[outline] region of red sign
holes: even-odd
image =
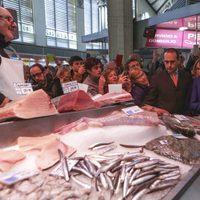
[[[198,45],[199,43],[200,45],[200,32],[197,33],[197,35],[195,31],[184,31],[183,40],[183,42],[182,47],[185,48],[193,48],[193,44],[194,45],[196,44],[196,40]]]
[[[182,37],[183,31],[168,30],[162,29],[158,29],[157,28],[156,33],[154,38],[147,38],[146,45],[146,47],[168,47],[181,48],[182,46]]]
[[[179,19],[178,19],[167,22],[162,23],[157,25],[157,27],[162,28],[178,28],[183,26],[183,19],[181,18]]]
[[[178,48],[193,48],[193,45],[197,43],[199,46],[200,44],[200,32],[192,31],[186,31],[174,30],[162,29],[158,29],[157,28],[156,33],[154,38],[147,38],[146,45],[146,47],[162,47],[167,48],[171,47]]]
[[[183,18],[183,27],[186,27],[191,30],[196,30],[197,27],[199,30],[200,24],[200,16],[198,15],[196,16],[192,16],[185,18]]]

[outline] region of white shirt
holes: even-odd
[[[15,88],[14,87],[14,83],[23,83],[25,82],[24,77],[23,66],[23,62],[21,61],[9,59],[1,56],[0,73],[0,92],[4,94],[7,97],[12,100],[15,100],[21,97],[21,95],[16,94]]]

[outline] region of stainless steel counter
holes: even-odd
[[[25,120],[19,120],[7,122],[0,123],[0,148],[4,148],[16,144],[16,139],[20,136],[39,136],[46,135],[53,132],[57,128],[63,125],[77,120],[83,117],[99,117],[107,114],[114,111],[121,109],[125,105],[120,104],[118,105],[109,106],[97,109],[92,109],[84,111],[64,113],[52,116],[33,119]],[[174,200],[178,199],[185,200],[184,196],[187,197],[191,192],[196,186],[196,181],[200,179],[200,166],[194,166],[188,173],[169,193],[163,200],[169,200],[173,199]],[[198,194],[200,194],[200,190],[195,190],[195,197],[198,197]],[[197,199],[192,197],[189,199]]]
[[[78,111],[62,113],[55,115],[51,116],[32,119],[24,120],[20,120],[20,119],[13,121],[4,122],[0,123],[0,148],[6,147],[15,144],[16,140],[19,136],[40,136],[45,135],[51,133],[57,128],[65,124],[67,124],[77,120],[81,118],[82,117],[99,117],[107,114],[113,111],[118,110],[122,108],[122,104],[117,104],[119,105],[108,106],[97,109],[89,109],[85,111]]]

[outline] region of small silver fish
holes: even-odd
[[[91,190],[92,186],[85,183],[79,180],[73,176],[71,176],[71,179],[76,183],[86,189],[87,189]]]
[[[152,175],[148,175],[143,177],[141,177],[132,181],[131,184],[132,185],[137,185],[150,179],[155,177],[157,175],[153,174]]]
[[[88,147],[90,150],[93,150],[97,147],[109,145],[114,143],[114,141],[110,141],[112,142],[100,142],[93,144]]]

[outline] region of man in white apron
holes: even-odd
[[[5,46],[6,48],[14,38],[15,37],[15,33],[17,26],[16,22],[15,22],[13,17],[10,12],[6,9],[2,7],[0,7],[0,97],[4,96],[0,102],[0,106],[2,106],[7,102],[10,100],[14,100],[18,99],[21,95],[16,94],[14,83],[24,83],[24,81],[23,62],[9,59],[9,57],[4,50]]]

